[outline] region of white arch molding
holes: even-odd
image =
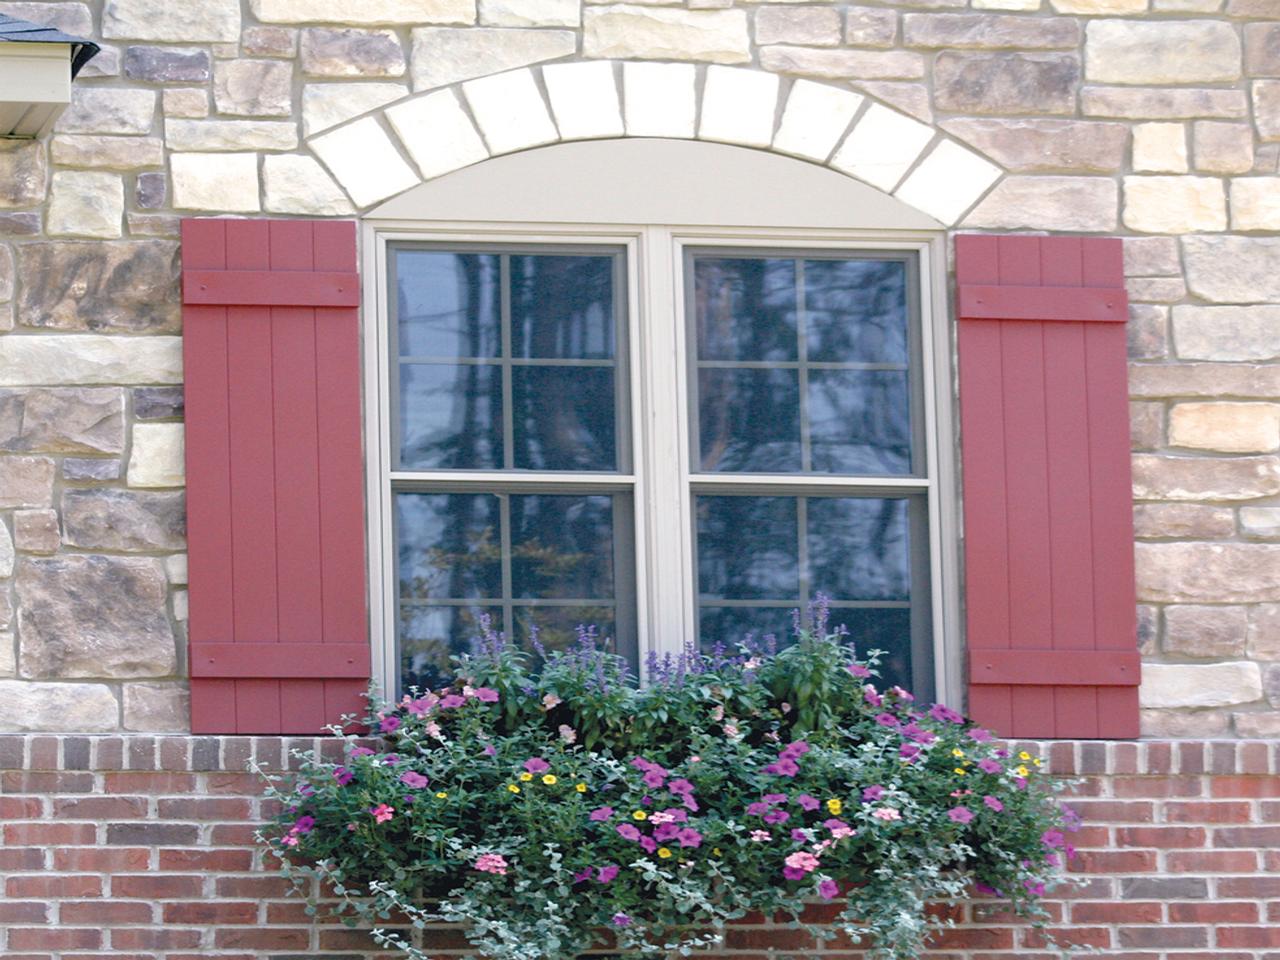
[[[1005,174],[996,163],[931,126],[842,87],[805,80],[787,83],[778,75],[754,68],[604,60],[557,63],[508,71],[411,96],[308,139],[307,145],[350,198],[354,211],[365,213],[425,182],[499,156],[565,142],[630,138],[709,141],[797,158],[825,168],[808,179],[794,163],[785,164],[787,180],[804,180],[806,189],[790,191],[789,205],[805,194],[817,214],[833,199],[810,191],[838,189],[830,172],[840,175],[864,209],[896,210],[898,229],[941,229],[956,224]],[[643,180],[644,166],[632,164],[609,179],[614,192]],[[764,202],[771,184],[766,179],[755,190]],[[374,215],[393,216],[393,203]],[[759,174],[778,168],[758,163]]]

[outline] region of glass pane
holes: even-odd
[[[501,411],[502,371],[500,366],[402,363],[400,367],[400,433],[399,466],[409,469],[501,469],[503,453]]]
[[[500,597],[502,593],[500,516],[500,497],[487,494],[398,493],[395,498],[399,591],[401,599],[420,599]]]
[[[700,463],[703,471],[798,472],[801,468],[800,415],[798,371],[791,369],[704,369],[698,375]]]
[[[906,499],[811,497],[806,499],[810,595],[821,593],[834,600],[908,600],[910,595],[910,541]]]
[[[490,607],[401,605],[399,619],[399,652],[401,685],[405,688],[416,686],[420,688],[438,687],[452,678],[449,661],[450,655],[466,652],[472,641],[483,633],[479,621],[482,613],[490,615],[494,630],[503,630],[501,609]]]
[[[877,649],[885,652],[878,667],[880,675],[874,682],[880,690],[897,684],[907,690],[913,689],[912,660],[911,612],[909,608],[836,608],[831,611],[831,625],[843,625],[849,632],[849,641],[862,657],[871,650]]]
[[[468,254],[398,248],[394,251],[395,263],[399,349],[400,356],[464,357],[497,357],[501,344],[499,278],[499,256],[490,254]]]
[[[528,255],[510,257],[511,285],[512,346],[513,356],[528,358],[588,359],[613,358],[616,320],[613,298],[613,257]]]
[[[799,570],[796,497],[698,496],[696,500],[697,522],[697,556],[699,593],[703,598],[744,599],[777,599],[793,605],[799,594]]]
[[[510,497],[512,596],[522,598],[555,599],[582,599],[613,598],[614,592],[613,497],[606,495],[578,496],[556,495],[514,495]]]
[[[560,367],[518,366],[512,368],[514,463],[516,469],[551,470],[611,471],[617,470],[616,433],[615,369],[611,367]]]
[[[871,475],[906,474],[911,472],[911,443],[909,385],[907,371],[882,371],[818,369],[809,371],[808,396],[812,471],[821,472]]]
[[[697,320],[698,360],[778,361],[797,359],[795,261],[787,259],[724,259],[699,257],[694,264],[694,312]]]
[[[595,628],[595,635],[603,647],[608,639],[608,648],[616,652],[618,648],[614,623],[614,610],[612,606],[518,606],[513,609],[517,635],[523,643],[530,636],[533,628],[537,628],[539,641],[547,650],[565,650],[576,642],[580,628]]]
[[[907,271],[905,262],[890,260],[823,260],[804,261],[805,321],[809,360],[848,363],[885,363],[906,364],[908,360]]]
[[[709,652],[719,645],[732,655],[737,653],[738,647],[749,639],[762,644],[771,635],[779,648],[787,644],[792,639],[794,604],[781,607],[726,607],[704,606],[699,609],[700,647]]]

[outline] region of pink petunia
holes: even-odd
[[[761,816],[769,810],[768,805],[762,801],[758,801],[752,803],[747,806],[745,812],[750,816]]]
[[[641,836],[640,832],[633,824],[623,823],[616,826],[616,832],[624,839],[635,842],[639,840]]]
[[[839,893],[839,885],[833,880],[828,878],[821,881],[818,886],[818,893],[825,899],[829,900],[835,898]]]
[[[308,815],[304,815],[297,820],[291,829],[291,832],[299,834],[306,834],[312,831],[316,822],[314,817]]]
[[[574,884],[589,881],[592,877],[594,872],[592,867],[588,866],[574,874],[573,881]]]
[[[602,822],[611,819],[615,812],[612,807],[606,806],[592,810],[589,814],[589,820],[597,822]]]
[[[550,768],[550,764],[542,758],[532,758],[525,761],[523,766],[526,771],[531,774],[537,774],[547,772]]]
[[[499,698],[499,692],[493,689],[485,687],[475,688],[474,697],[482,702],[491,703],[498,702]]]
[[[878,800],[884,795],[884,788],[879,785],[873,785],[866,788],[862,791],[862,799],[869,802]]]
[[[620,868],[611,864],[606,866],[599,868],[597,874],[597,882],[605,885],[610,882],[618,875]]]
[[[482,854],[475,862],[474,867],[477,871],[486,872],[498,875],[506,875],[509,864],[504,857],[498,854]]]
[[[439,702],[439,698],[434,694],[428,694],[420,698],[411,701],[406,705],[409,712],[415,715],[420,716],[427,714]]]
[[[867,667],[855,663],[848,665],[847,670],[854,678],[865,679],[871,677],[872,673]]]
[[[1003,766],[998,762],[989,758],[984,758],[978,762],[977,766],[982,772],[990,774],[997,774],[1003,771]]]
[[[942,704],[934,704],[929,711],[929,715],[938,722],[944,722],[956,724],[961,724],[965,723],[963,715],[952,709]]]
[[[768,824],[774,825],[786,822],[791,816],[785,811],[777,809],[772,809],[763,816],[763,821]]]
[[[346,786],[355,778],[355,774],[350,770],[344,767],[339,767],[334,770],[333,776],[340,786]]]
[[[681,847],[688,848],[696,848],[701,845],[703,838],[702,834],[698,831],[692,828],[682,828],[676,836]]]
[[[793,841],[798,842],[806,842],[809,840],[809,836],[805,829],[793,828],[790,835]]]
[[[425,776],[414,771],[407,771],[400,776],[399,781],[412,789],[420,789],[428,785],[429,779]]]
[[[369,808],[369,813],[372,814],[376,822],[381,823],[391,820],[396,810],[384,803],[380,803],[374,807]]]
[[[659,825],[654,829],[653,838],[661,843],[676,838],[680,832],[680,828],[673,823],[667,822]]]
[[[443,709],[454,709],[462,706],[466,703],[466,698],[460,695],[454,694],[448,694],[439,701],[439,706]]]
[[[370,748],[362,746],[356,746],[351,749],[350,754],[350,758],[357,758],[363,756],[373,755],[376,752]]]
[[[973,820],[974,814],[966,807],[962,806],[958,806],[948,810],[948,816],[951,821],[961,824],[966,824]]]
[[[682,778],[677,778],[670,781],[667,785],[668,791],[674,795],[681,796],[691,794],[695,791],[692,783],[686,779]]]
[[[983,743],[990,742],[993,738],[990,732],[983,728],[975,727],[967,732],[968,737],[976,742]]]
[[[638,841],[640,845],[646,852],[651,853],[655,852],[657,848],[657,843],[651,836],[641,836]]]
[[[401,721],[398,717],[390,716],[382,719],[379,725],[380,732],[389,733],[393,732],[401,726]]]
[[[1003,803],[998,798],[988,795],[983,798],[983,804],[990,809],[998,813],[1003,811],[1004,807]]]
[[[816,798],[808,794],[800,794],[795,798],[795,802],[805,811],[811,811],[819,809],[820,805],[820,801]]]
[[[611,921],[615,927],[625,927],[630,926],[632,922],[631,918],[627,914],[620,912],[614,914]]]
[[[770,841],[773,835],[769,832],[764,830],[753,830],[749,836],[750,840],[757,843]]]
[[[809,853],[802,851],[797,851],[787,856],[784,861],[785,865],[794,869],[807,873],[814,871],[820,866],[820,862],[817,857]]]

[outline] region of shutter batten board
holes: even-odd
[[[969,713],[1006,737],[1135,737],[1138,733],[1137,686],[1141,677],[1136,635],[1125,325],[1127,311],[1120,240],[1094,238],[964,235],[956,237],[962,458],[964,487],[967,635],[969,654]]]
[[[351,221],[190,219],[183,222],[184,306],[192,724],[196,733],[317,733],[346,714],[361,711],[370,672],[366,609],[355,228]]]

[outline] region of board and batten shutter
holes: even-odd
[[[1140,660],[1137,650],[1125,323],[1127,316],[1121,240],[1108,238],[964,235],[955,238],[963,484],[966,624],[970,715],[1002,736],[1032,738],[1128,738],[1138,736]]]
[[[182,225],[189,578],[189,654],[193,732],[233,734],[317,733],[344,714],[361,711],[370,673],[366,596],[358,319],[359,292],[355,224],[350,221],[187,219]]]

